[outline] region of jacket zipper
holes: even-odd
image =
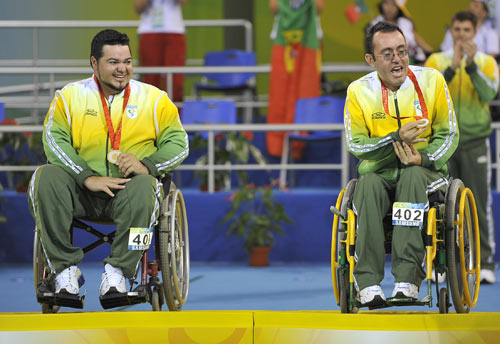
[[[400,113],[399,110],[397,98],[397,90],[393,92],[394,98],[394,102],[396,113],[398,124],[398,129],[402,128],[401,127]],[[397,161],[397,176],[396,180],[399,181],[400,176],[401,172],[401,163],[399,159]]]
[[[105,159],[106,167],[106,176],[110,177],[109,170],[109,162],[107,158],[108,151],[109,147],[109,131],[108,131],[106,143]],[[108,104],[109,114],[111,118],[111,108],[112,100],[114,99],[112,95],[110,100],[108,100]]]

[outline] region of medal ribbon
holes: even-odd
[[[422,117],[418,116],[414,116],[418,120],[422,118],[428,118],[428,112],[424,97],[420,87],[416,78],[414,74],[411,69],[408,69],[408,76],[412,82],[415,88],[419,101],[422,111]],[[382,98],[384,110],[388,115],[395,119],[405,119],[413,116],[400,117],[390,115],[388,103],[388,90],[382,80],[380,80],[382,87]]]
[[[94,79],[97,83],[105,117],[109,135],[111,146],[113,150],[119,150],[120,143],[121,139],[121,135],[123,114],[125,111],[130,95],[130,84],[125,89],[123,104],[122,111],[122,115],[118,126],[116,132],[114,130],[112,121],[107,102],[104,95],[100,85],[95,75],[94,74]]]

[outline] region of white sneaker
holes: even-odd
[[[392,296],[392,297],[403,298],[411,298],[415,300],[417,300],[419,295],[418,287],[416,285],[406,282],[397,282],[393,291]]]
[[[491,270],[485,269],[481,269],[480,272],[480,282],[483,283],[489,284],[493,284],[496,282],[496,278],[494,272]]]
[[[124,276],[121,268],[115,268],[109,264],[105,264],[105,271],[102,275],[102,281],[100,287],[100,296],[107,294],[111,289],[111,292],[124,293],[126,292],[126,285]]]
[[[65,292],[70,294],[79,295],[79,288],[83,283],[83,278],[80,270],[77,266],[73,265],[65,269],[55,276],[55,293],[63,293]],[[81,278],[82,282],[80,284],[79,281]]]
[[[438,273],[438,284],[441,284],[445,282],[446,280],[446,273]],[[432,282],[435,283],[436,283],[435,277],[435,273],[432,273]]]
[[[384,294],[380,286],[378,285],[374,285],[363,288],[359,293],[359,299],[362,305],[379,305],[385,303],[386,299]]]

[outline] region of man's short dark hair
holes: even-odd
[[[91,48],[90,57],[94,56],[95,59],[98,60],[103,56],[103,45],[126,45],[130,48],[129,42],[130,42],[129,38],[126,33],[121,33],[115,30],[110,29],[106,29],[97,33],[92,40],[91,44]]]
[[[402,31],[398,26],[388,22],[385,22],[381,21],[376,24],[369,29],[365,39],[365,45],[366,53],[369,54],[373,55],[373,39],[374,35],[378,32],[382,32],[386,33],[398,31],[404,38],[404,35]]]
[[[453,23],[456,21],[462,22],[466,21],[470,21],[473,25],[474,28],[477,28],[477,17],[472,13],[468,11],[462,11],[458,12],[452,17],[451,24],[453,27]]]

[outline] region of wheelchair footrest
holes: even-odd
[[[86,291],[85,291],[83,296],[66,293],[62,293],[48,292],[39,291],[37,294],[37,301],[42,304],[46,304],[51,306],[55,305],[65,307],[83,309],[84,304],[84,300]]]
[[[146,289],[142,286],[138,286],[134,291],[122,293],[113,293],[105,295],[99,297],[101,305],[104,309],[108,309],[118,307],[143,303],[147,302],[147,294]]]
[[[388,298],[387,301],[388,305],[393,306],[406,306],[410,304],[414,305],[415,304],[419,301],[409,297],[390,297],[392,298]]]

